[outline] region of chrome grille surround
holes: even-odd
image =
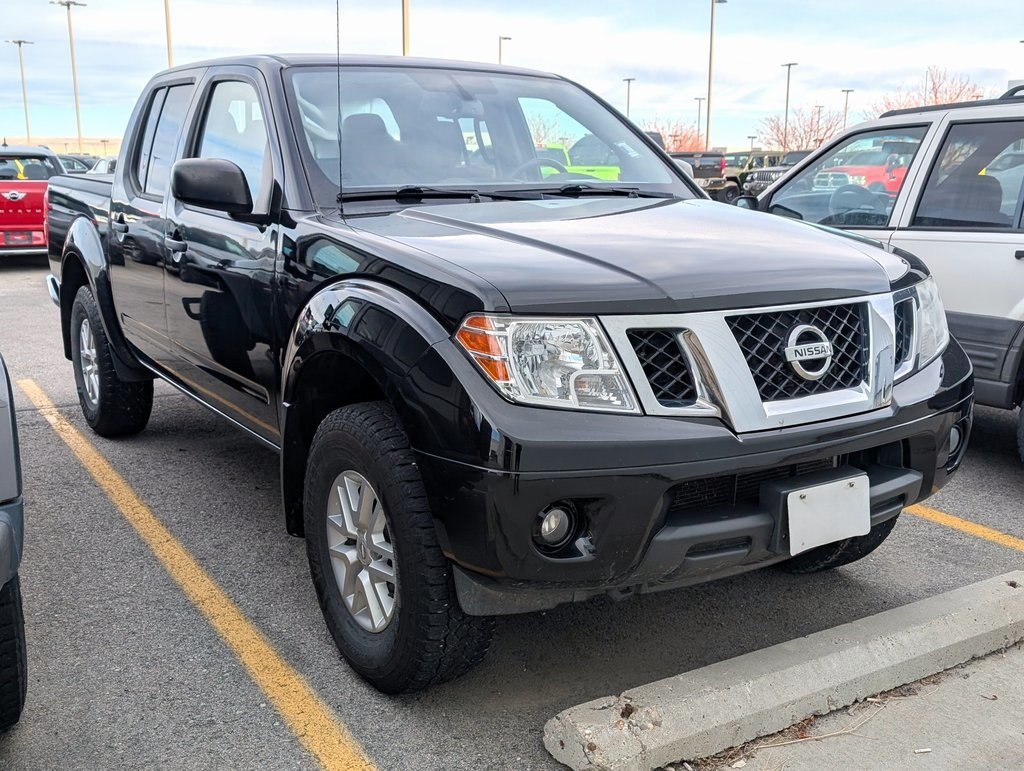
[[[892,293],[831,301],[689,313],[636,316],[604,316],[600,318],[633,384],[644,411],[650,415],[720,417],[738,433],[775,429],[842,417],[885,407],[891,402],[895,371],[896,325]],[[862,305],[868,343],[862,381],[853,386],[827,392],[766,401],[762,398],[743,352],[727,321],[729,317],[852,305]],[[688,362],[697,396],[692,405],[669,408],[658,401],[627,335],[628,330],[679,329],[678,339]]]

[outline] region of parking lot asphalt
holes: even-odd
[[[57,310],[46,295],[42,260],[0,262],[0,347],[14,380],[31,380],[108,463],[280,657],[305,682],[379,769],[556,769],[540,742],[544,721],[565,707],[731,657],[1020,568],[1024,552],[920,517],[905,515],[889,540],[870,558],[828,574],[794,577],[770,569],[694,588],[614,602],[603,599],[532,615],[499,619],[495,644],[483,665],[459,681],[411,697],[383,697],[357,679],[338,656],[321,618],[308,573],[303,542],[285,534],[279,506],[277,456],[189,399],[159,383],[150,427],[134,438],[109,442],[90,433],[80,415],[71,368],[62,355]],[[20,725],[0,738],[0,769],[129,768],[316,768],[318,763],[247,669],[20,387],[16,388],[26,499],[26,546],[21,570],[29,651],[29,697]],[[1024,467],[1016,456],[1014,414],[979,408],[971,447],[960,475],[927,506],[1019,539],[1024,537]]]

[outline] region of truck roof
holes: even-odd
[[[0,154],[7,155],[36,155],[50,157],[56,155],[54,151],[42,146],[16,145],[0,144]]]
[[[418,57],[351,54],[336,55],[331,53],[305,54],[258,54],[211,59],[178,66],[164,72],[185,71],[198,68],[229,65],[245,65],[263,69],[280,69],[295,66],[350,66],[413,67],[443,69],[455,69],[484,72],[495,72],[563,79],[557,74],[524,68],[486,63]]]

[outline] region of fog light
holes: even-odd
[[[963,440],[963,432],[959,425],[953,425],[950,431],[949,438],[949,458],[954,458],[961,448]]]
[[[541,513],[539,529],[535,537],[541,545],[549,549],[556,549],[566,544],[573,534],[573,514],[565,508],[555,506]]]

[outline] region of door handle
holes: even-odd
[[[1015,252],[1015,259],[1020,260],[1024,260],[1024,250],[1019,250]]]
[[[173,254],[179,254],[185,252],[188,246],[186,241],[173,238],[169,236],[164,238],[164,246]]]

